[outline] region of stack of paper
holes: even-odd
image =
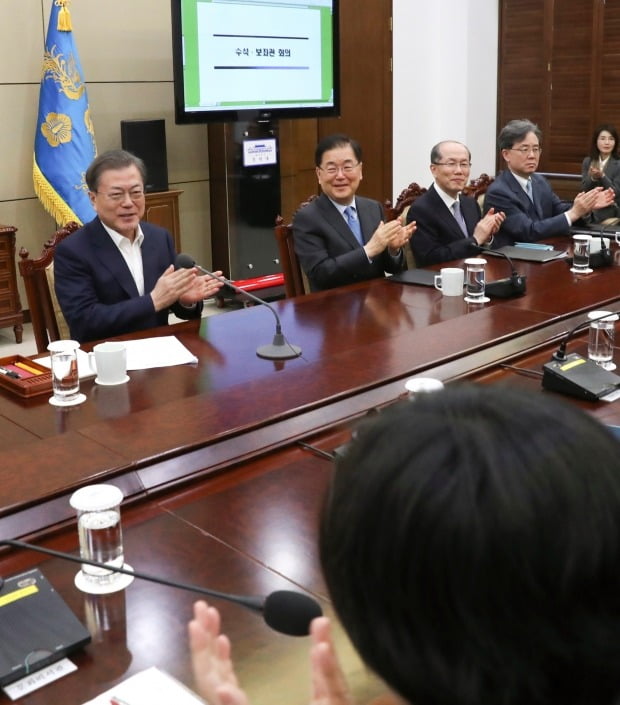
[[[205,701],[203,700],[177,680],[165,672],[155,667],[151,667],[132,676],[83,705],[108,705],[112,702],[124,703],[131,705],[204,705]]]

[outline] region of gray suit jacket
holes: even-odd
[[[591,163],[591,157],[587,157],[583,160],[582,167],[582,189],[587,191],[599,186],[605,188],[614,188],[616,203],[606,208],[600,209],[592,213],[592,222],[600,222],[608,218],[620,217],[620,209],[618,205],[620,202],[620,160],[610,156],[601,180],[597,181],[592,179],[589,174],[589,170]]]
[[[302,267],[308,278],[312,291],[318,291],[356,282],[384,276],[385,272],[398,273],[407,267],[402,252],[396,258],[391,256],[387,250],[370,262],[364,250],[360,245],[341,214],[325,194],[321,194],[318,198],[300,209],[293,218],[293,232],[295,249]],[[379,224],[384,218],[383,210],[379,202],[356,195],[355,201],[364,242],[369,240]]]

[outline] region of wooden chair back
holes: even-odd
[[[309,289],[306,277],[302,269],[295,251],[294,246],[293,229],[292,224],[286,224],[280,214],[276,218],[276,223],[274,231],[278,247],[280,262],[284,276],[284,285],[286,298],[290,298],[308,293]],[[300,205],[298,210],[304,207],[317,198],[317,195],[312,195]]]
[[[406,217],[407,212],[412,203],[420,196],[428,190],[424,187],[420,187],[418,183],[412,181],[409,186],[402,190],[393,206],[391,200],[384,201],[384,212],[386,221],[390,221],[402,216]]]
[[[81,226],[75,222],[71,222],[54,233],[44,245],[41,255],[35,259],[31,259],[28,251],[24,247],[20,248],[18,267],[24,283],[32,325],[38,352],[46,352],[49,342],[56,340],[70,337],[69,330],[57,300],[54,288],[53,258],[56,245],[62,240]]]
[[[384,201],[384,213],[386,222],[399,218],[405,223],[409,208],[418,197],[427,192],[427,188],[421,187],[415,182],[411,182],[409,186],[402,190],[393,206],[391,200]],[[405,254],[408,268],[412,269],[416,267],[414,256],[410,246],[405,247]],[[414,232],[413,237],[416,237]]]
[[[466,195],[475,198],[482,212],[483,209],[484,197],[489,186],[494,181],[494,177],[491,177],[485,173],[483,173],[476,179],[472,179],[469,184],[464,187],[463,192]]]

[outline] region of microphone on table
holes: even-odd
[[[526,291],[526,276],[518,273],[510,257],[505,253],[498,250],[492,250],[488,247],[482,246],[477,246],[480,252],[494,256],[499,256],[505,258],[508,262],[511,268],[511,275],[510,277],[486,283],[485,288],[485,292],[490,296],[500,298],[506,298],[523,295]]]
[[[290,359],[301,356],[301,348],[288,342],[282,333],[280,319],[274,308],[264,300],[245,290],[239,287],[227,278],[217,275],[197,264],[191,256],[182,253],[177,255],[175,262],[175,269],[185,268],[190,269],[195,267],[205,274],[231,287],[235,292],[245,295],[254,301],[267,307],[273,314],[276,320],[276,331],[272,343],[261,346],[257,349],[256,353],[259,357],[272,360]]]
[[[79,564],[86,564],[114,572],[131,576],[151,582],[194,592],[240,605],[262,615],[267,625],[276,631],[293,636],[304,636],[309,634],[310,624],[313,619],[322,615],[322,610],[318,602],[311,597],[299,592],[284,590],[275,591],[264,597],[229,594],[190,584],[182,583],[128,569],[115,567],[108,564],[86,559],[52,549],[45,548],[17,540],[6,539],[0,540],[0,544],[34,551]]]
[[[602,398],[619,390],[620,386],[620,376],[608,370],[576,353],[567,354],[566,350],[569,342],[575,334],[589,327],[591,323],[615,315],[615,312],[606,311],[599,316],[594,317],[575,326],[565,334],[558,348],[552,355],[551,361],[543,365],[542,387],[548,390],[591,401],[597,401]]]
[[[594,269],[606,266],[609,266],[613,264],[613,256],[610,248],[606,246],[604,235],[605,231],[605,226],[601,224],[600,233],[600,251],[590,254],[590,266]]]

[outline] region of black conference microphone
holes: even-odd
[[[257,356],[267,359],[274,360],[289,359],[301,356],[301,348],[288,342],[282,333],[280,320],[278,315],[274,308],[264,300],[245,290],[237,286],[231,281],[210,271],[195,263],[192,257],[186,254],[177,254],[175,262],[175,269],[185,268],[190,269],[195,267],[205,274],[229,286],[235,291],[248,297],[256,302],[265,306],[272,312],[276,320],[276,331],[272,343],[265,345],[259,347],[256,352]]]
[[[568,343],[576,333],[587,328],[593,322],[607,318],[616,313],[608,311],[575,326],[565,334],[557,350],[553,353],[551,361],[543,365],[542,388],[590,401],[595,401],[612,394],[616,394],[620,388],[620,377],[608,370],[576,353],[567,354],[566,350]]]
[[[600,248],[599,252],[591,253],[589,265],[594,269],[606,266],[609,266],[613,264],[613,256],[610,248],[606,246],[604,237],[605,231],[605,226],[601,224],[600,233]]]
[[[225,593],[190,584],[182,583],[124,568],[117,568],[107,564],[89,560],[67,553],[41,547],[18,540],[0,540],[0,544],[34,551],[80,564],[86,564],[167,586],[191,591],[200,594],[238,604],[262,615],[266,624],[276,631],[293,636],[304,636],[309,634],[310,624],[313,619],[322,615],[322,610],[318,602],[309,596],[299,592],[283,590],[275,591],[265,597],[253,596],[245,596]]]
[[[564,362],[567,358],[566,350],[569,342],[575,334],[589,327],[591,323],[608,318],[613,315],[617,315],[617,313],[612,311],[605,311],[600,315],[581,322],[565,333],[557,350],[553,354],[551,359]]]
[[[481,253],[489,254],[493,256],[499,256],[505,258],[508,262],[511,268],[511,275],[510,277],[486,283],[485,288],[485,292],[490,296],[500,298],[508,298],[514,296],[519,296],[525,294],[526,288],[526,276],[518,273],[510,257],[505,253],[498,250],[492,250],[489,248],[481,245],[477,247]]]

